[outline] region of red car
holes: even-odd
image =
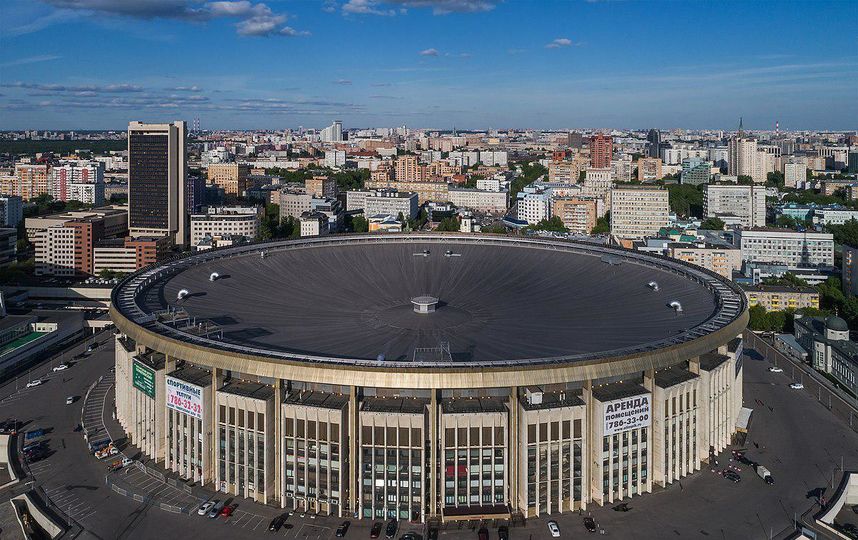
[[[380,522],[375,522],[372,527],[370,533],[370,538],[371,538],[375,539],[379,537],[381,532],[382,527],[382,523]]]
[[[237,507],[239,505],[235,504],[232,504],[224,506],[220,513],[221,517],[227,517],[231,516],[234,511]]]

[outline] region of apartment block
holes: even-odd
[[[132,237],[108,239],[97,242],[93,251],[93,274],[97,275],[101,272],[106,270],[114,272],[130,273],[161,261],[169,254],[172,243],[168,236],[161,237]]]
[[[190,215],[190,238],[191,246],[197,246],[204,237],[242,237],[249,241],[255,240],[259,234],[260,216],[261,208],[254,207],[209,207],[205,213]]]
[[[767,228],[756,228],[754,229],[739,229],[734,236],[734,243],[741,249],[742,261],[772,263],[786,265],[789,269],[810,268],[816,268],[822,266],[834,266],[834,242],[832,234],[807,231],[797,231]]]
[[[484,190],[472,188],[458,187],[451,186],[449,189],[449,199],[451,203],[460,208],[464,208],[479,212],[495,214],[501,214],[505,213],[508,207],[509,200],[507,191],[502,191]]]
[[[614,188],[611,192],[611,235],[621,239],[638,239],[657,234],[660,229],[669,223],[669,211],[668,192],[664,188],[644,186],[629,186],[621,188]]]
[[[209,165],[207,170],[208,182],[219,186],[223,188],[226,194],[240,196],[244,194],[247,188],[247,181],[250,171],[249,165],[234,163],[217,163]]]
[[[580,234],[589,234],[596,225],[597,215],[597,200],[575,197],[554,197],[552,203],[552,216],[556,216],[560,218],[564,225],[571,233]]]
[[[806,308],[819,308],[819,293],[814,287],[800,287],[765,285],[741,285],[751,307],[762,306],[768,311],[782,311],[787,309],[794,310]]]
[[[667,247],[667,253],[670,257],[693,264],[714,272],[732,281],[733,271],[741,269],[741,253],[739,248],[702,243],[669,243]]]
[[[641,182],[652,182],[660,179],[663,177],[662,170],[662,161],[660,158],[650,157],[640,158],[637,162],[637,179]]]
[[[337,198],[337,187],[336,180],[327,176],[318,175],[305,180],[305,188],[308,194],[320,198]]]
[[[747,228],[765,226],[766,211],[765,198],[766,188],[761,186],[712,184],[707,184],[704,190],[704,217],[735,216],[742,226]]]

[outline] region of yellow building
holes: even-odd
[[[819,308],[819,293],[813,287],[797,287],[768,285],[746,286],[742,286],[748,299],[750,308],[759,305],[770,311],[782,311],[788,309]]]
[[[209,183],[213,183],[223,188],[226,194],[237,195],[242,195],[246,189],[247,177],[250,170],[248,165],[233,163],[220,163],[208,165],[208,177]]]

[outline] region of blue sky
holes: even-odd
[[[320,127],[342,118],[346,127],[395,126],[476,129],[494,128],[661,127],[733,129],[742,115],[748,129],[770,129],[778,119],[782,129],[857,129],[858,124],[858,2],[670,1],[400,0],[258,1],[155,0],[1,0],[0,5],[0,129],[123,129],[129,120],[156,121],[199,117],[203,129]]]

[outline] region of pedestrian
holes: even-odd
[[[679,484],[680,490],[683,491],[684,489],[683,485],[682,484],[680,480]]]
[[[752,443],[754,444],[755,448],[759,449],[759,444],[756,442]]]

